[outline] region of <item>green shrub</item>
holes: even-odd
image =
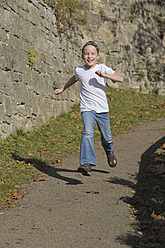
[[[59,33],[67,33],[68,30],[75,24],[83,25],[86,24],[86,13],[85,9],[84,4],[76,0],[57,0],[59,1],[51,0],[44,0],[45,3],[53,9],[56,16],[56,22],[57,28]]]

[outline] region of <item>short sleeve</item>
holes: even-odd
[[[115,71],[111,68],[103,64],[101,66],[102,68],[102,72],[103,70],[105,74],[110,74],[111,75],[115,73]]]
[[[79,80],[79,78],[77,74],[77,70],[78,66],[75,70],[75,74],[76,80]]]

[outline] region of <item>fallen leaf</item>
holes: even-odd
[[[115,120],[115,123],[118,125],[120,125],[121,121],[120,123],[120,120]]]
[[[37,178],[39,179],[34,179],[35,182],[43,181],[47,180],[44,178]]]
[[[131,110],[130,112],[129,110],[125,112],[128,114],[137,114]]]
[[[32,154],[28,152],[24,153],[29,157],[33,156],[32,155]]]
[[[62,163],[62,161],[58,159],[56,159],[56,163]]]
[[[10,188],[8,194],[8,195],[13,196],[14,193],[13,192]]]
[[[24,197],[24,195],[15,193],[13,196],[13,199],[17,199],[18,200]]]
[[[148,111],[143,112],[148,115],[151,113]]]
[[[165,220],[165,217],[164,217],[160,215],[156,215],[154,211],[153,211],[151,215],[154,219],[159,220]]]
[[[85,193],[95,194],[99,194],[99,191],[88,191]]]
[[[14,227],[12,227],[11,230],[19,230]]]
[[[141,236],[141,234],[130,232],[128,232],[129,235],[140,238]]]
[[[148,107],[150,107],[150,108],[154,109],[158,108],[156,106],[152,105]]]

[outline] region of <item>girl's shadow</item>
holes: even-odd
[[[46,163],[41,160],[40,160],[33,158],[23,158],[18,155],[14,153],[12,153],[12,157],[16,160],[21,161],[25,161],[26,163],[30,163],[32,165],[37,169],[42,172],[52,177],[62,180],[66,182],[66,184],[70,185],[74,185],[83,184],[82,181],[68,177],[63,176],[58,173],[61,172],[71,172],[78,173],[78,171],[76,170],[66,169],[62,168],[58,168],[51,166],[50,166]]]

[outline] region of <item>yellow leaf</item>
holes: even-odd
[[[34,180],[36,182],[45,181],[47,179],[43,178],[39,178]]]
[[[148,111],[143,112],[148,115],[151,113]]]
[[[120,120],[115,120],[115,123],[118,125],[120,125]]]
[[[156,106],[152,105],[148,107],[150,107],[150,108],[154,109],[158,108]]]
[[[125,112],[128,114],[137,114],[131,110],[130,112],[129,110]]]
[[[85,193],[95,194],[99,194],[99,191],[88,191]]]
[[[23,195],[19,194],[19,196],[16,192],[13,198],[18,200],[24,197]]]
[[[62,161],[58,159],[57,158],[56,163],[62,163]]]

